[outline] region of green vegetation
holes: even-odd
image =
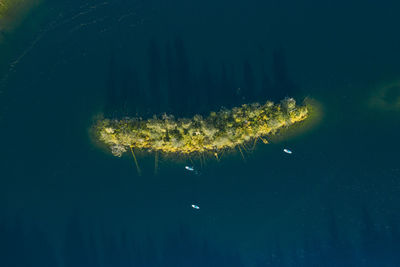
[[[241,148],[246,149],[246,143],[256,144],[257,140],[267,143],[266,136],[275,134],[279,129],[290,126],[294,123],[305,120],[309,115],[307,105],[297,106],[295,100],[291,98],[287,98],[276,104],[269,101],[262,105],[255,103],[229,109],[223,109],[217,112],[211,112],[207,118],[197,115],[190,119],[186,118],[176,119],[171,115],[164,115],[160,118],[155,116],[151,119],[144,120],[140,118],[126,118],[121,120],[99,119],[94,126],[94,132],[98,139],[109,147],[113,155],[120,156],[125,152],[135,149],[148,152],[172,153],[186,155],[211,153],[218,158],[218,154],[225,150],[238,148],[242,154]]]
[[[0,31],[7,31],[13,29],[22,19],[27,12],[34,6],[39,4],[42,0],[0,0]]]

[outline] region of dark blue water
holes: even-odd
[[[224,1],[88,1],[80,0],[73,3],[69,1],[45,2],[29,14],[18,28],[5,34],[0,47],[0,123],[1,127],[0,230],[0,266],[284,266],[400,266],[400,228],[398,211],[400,207],[400,165],[398,160],[400,120],[399,96],[400,38],[397,33],[399,4],[394,1]],[[300,101],[308,96],[318,103],[315,121],[273,138],[269,145],[259,144],[253,153],[245,153],[245,162],[236,151],[222,157],[220,163],[209,157],[203,167],[195,158],[195,165],[201,174],[194,175],[184,169],[189,159],[161,154],[157,174],[154,174],[154,153],[137,153],[143,176],[138,175],[131,155],[115,158],[90,138],[90,128],[99,113],[111,118],[130,116],[150,117],[165,113],[181,117],[268,99],[278,100],[291,95]],[[291,156],[281,152],[286,146],[294,152]],[[191,209],[193,202],[200,206],[200,210]]]

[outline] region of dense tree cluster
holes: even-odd
[[[222,109],[218,112],[211,112],[209,116],[204,118],[200,115],[196,115],[192,118],[175,119],[173,115],[164,115],[160,118],[155,117],[145,120],[138,118],[127,118],[120,120],[101,119],[94,125],[95,132],[99,139],[111,148],[112,153],[116,156],[120,156],[131,147],[147,151],[158,151],[166,153],[175,153],[186,154],[210,152],[216,156],[224,150],[242,146],[249,142],[255,142],[259,139],[265,143],[268,142],[262,138],[269,134],[273,134],[280,129],[306,119],[308,115],[307,105],[297,106],[295,100],[291,98],[287,98],[276,104],[269,101],[262,105],[256,103],[248,105],[247,104],[231,109]]]

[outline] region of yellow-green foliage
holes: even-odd
[[[0,18],[7,12],[12,4],[12,1],[10,0],[0,0]]]
[[[8,15],[9,12],[13,12],[19,7],[23,7],[23,5],[25,1],[23,0],[0,0],[0,18],[4,17],[4,16]]]
[[[35,5],[37,5],[43,0],[0,0],[0,30],[8,30],[16,25],[13,24],[20,22],[21,18],[27,13],[27,11]]]
[[[246,104],[229,110],[223,109],[218,112],[211,112],[207,118],[197,115],[190,119],[186,118],[176,119],[171,115],[164,115],[160,118],[154,117],[145,121],[140,118],[127,118],[120,120],[101,119],[93,126],[98,139],[111,148],[112,153],[116,156],[120,156],[131,148],[135,148],[146,151],[158,151],[168,153],[190,154],[207,152],[218,153],[226,149],[232,149],[249,141],[258,139],[268,142],[261,137],[274,133],[281,128],[306,119],[308,115],[307,106],[296,106],[295,100],[287,97],[278,104],[269,101],[262,105],[256,103],[248,105]]]

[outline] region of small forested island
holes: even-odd
[[[219,153],[237,148],[242,152],[241,148],[246,149],[246,144],[254,144],[259,140],[267,144],[266,136],[275,134],[278,130],[304,120],[308,117],[309,111],[307,105],[296,105],[296,101],[292,98],[287,98],[276,104],[268,100],[263,106],[258,103],[246,104],[230,109],[222,109],[217,112],[212,112],[205,118],[197,114],[192,118],[183,118],[175,119],[174,116],[165,114],[160,117],[155,116],[150,119],[135,118],[113,119],[102,118],[96,121],[93,131],[97,139],[109,147],[113,155],[121,157],[124,152],[135,149],[142,151],[149,152],[172,153],[191,156],[191,155],[209,153],[217,158]]]

